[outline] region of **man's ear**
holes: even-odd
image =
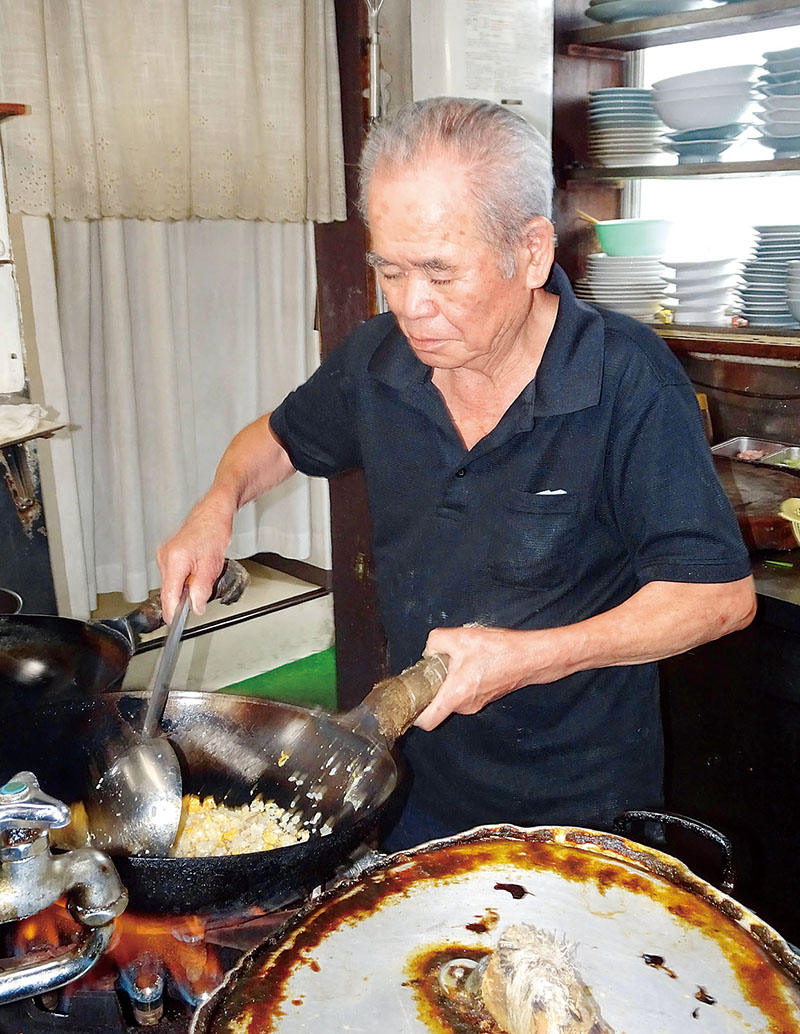
[[[544,217],[536,217],[528,223],[522,245],[526,267],[526,286],[530,289],[535,289],[543,287],[550,275],[554,259],[554,228],[552,223]]]

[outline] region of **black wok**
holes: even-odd
[[[269,851],[217,858],[114,857],[118,872],[129,893],[131,910],[159,914],[216,914],[238,912],[256,906],[268,912],[299,900],[332,875],[336,867],[369,834],[395,785],[398,773],[386,740],[376,729],[383,729],[390,740],[405,729],[427,700],[394,699],[394,679],[373,689],[367,709],[339,717],[278,702],[199,692],[173,692],[168,703],[162,726],[180,757],[184,792],[210,796],[233,807],[248,802],[259,793],[283,807],[299,810],[312,833],[307,842]],[[124,720],[140,728],[146,702],[146,693],[108,693],[96,699],[64,701],[27,712],[26,719],[0,734],[0,780],[4,781],[22,769],[33,771],[44,791],[72,805],[87,794],[89,760]],[[444,675],[439,673],[424,692],[430,701]]]
[[[0,616],[0,716],[19,709],[68,698],[90,696],[120,687],[129,663],[139,644],[141,636],[163,625],[160,594],[156,593],[126,616],[100,621],[84,621],[47,615],[14,614]],[[227,560],[210,598],[229,604],[239,599],[250,578],[246,571],[238,562]]]

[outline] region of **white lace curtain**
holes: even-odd
[[[191,217],[283,221],[345,219],[342,137],[333,0],[0,0],[0,99],[29,104],[31,113],[3,124],[10,210],[73,219],[116,217],[181,220]]]

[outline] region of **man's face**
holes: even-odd
[[[530,252],[521,245],[517,250],[517,270],[511,278],[501,276],[497,253],[479,236],[465,172],[459,164],[443,156],[434,156],[415,165],[401,168],[378,164],[369,187],[368,206],[373,258],[386,299],[413,351],[427,366],[450,369],[468,366],[480,367],[487,356],[513,342],[526,321],[531,305]]]

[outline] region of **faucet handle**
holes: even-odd
[[[37,778],[31,771],[21,771],[0,787],[0,836],[14,829],[47,829],[51,827],[62,827],[68,825],[70,820],[70,812],[68,806],[41,791]]]

